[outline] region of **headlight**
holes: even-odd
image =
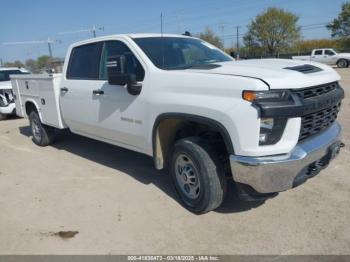
[[[279,117],[275,118],[261,118],[260,122],[259,145],[272,145],[277,143],[281,138],[286,125],[287,119],[288,118]],[[291,98],[291,90],[280,90],[258,91],[253,91],[245,90],[242,94],[242,98],[247,101],[251,102],[256,105],[267,104],[267,105],[274,104],[278,104],[281,102],[288,103]]]
[[[262,118],[260,121],[259,145],[271,145],[277,143],[280,139],[283,133],[287,120],[288,119],[282,118]]]
[[[244,90],[242,94],[243,99],[250,102],[260,102],[279,101],[283,101],[288,99],[291,91],[287,90],[267,91],[252,91]]]

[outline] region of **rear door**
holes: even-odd
[[[102,50],[103,46],[103,42],[97,42],[93,43],[75,47],[73,48],[68,62],[69,63],[66,71],[66,75],[63,77],[60,89],[60,103],[63,119],[72,131],[92,136],[96,135],[96,120],[98,117],[99,101],[94,94],[94,90],[100,89],[104,82],[99,79],[99,72]]]
[[[317,62],[324,62],[323,51],[322,49],[317,49],[319,50],[314,50],[314,51],[311,57],[311,60]]]

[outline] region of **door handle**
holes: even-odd
[[[67,87],[63,87],[59,90],[64,93],[68,92],[68,88]]]
[[[104,91],[100,89],[96,89],[98,90],[93,90],[93,94],[96,95],[103,95],[104,93]]]

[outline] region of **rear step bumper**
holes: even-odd
[[[344,145],[341,141],[341,127],[336,121],[334,124],[321,133],[298,144],[291,153],[285,155],[281,155],[261,157],[251,157],[230,155],[230,163],[234,181],[240,183],[251,186],[257,193],[271,193],[284,191],[297,186],[319,173],[320,170],[326,167],[331,160],[339,153],[340,149]]]

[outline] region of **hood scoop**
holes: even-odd
[[[287,67],[283,68],[286,69],[300,72],[301,73],[308,74],[322,71],[322,69],[312,65],[306,64],[304,65],[297,66],[291,67]]]

